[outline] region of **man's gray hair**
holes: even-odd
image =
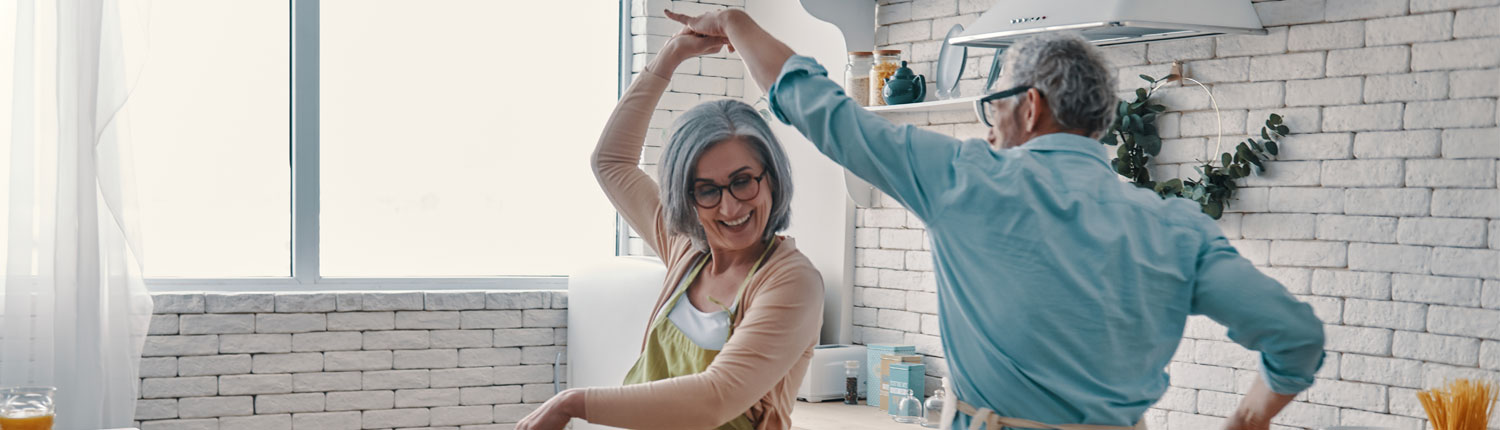
[[[709,148],[719,143],[739,138],[748,143],[763,164],[765,179],[771,179],[771,209],[762,240],[768,240],[789,226],[790,202],[793,190],[789,162],[784,151],[765,120],[751,106],[736,100],[725,99],[702,103],[683,113],[672,125],[672,132],[659,164],[660,192],[665,223],[669,233],[688,235],[696,249],[707,252],[706,233],[696,215],[698,208],[692,194],[697,165],[702,154]],[[727,195],[723,199],[735,198]]]
[[[1023,40],[1007,49],[1005,65],[1012,85],[1028,85],[1038,90],[1046,101],[1059,126],[1065,129],[1086,130],[1092,138],[1099,138],[1112,124],[1117,101],[1114,73],[1106,64],[1098,50],[1075,33],[1064,32],[1038,35]]]

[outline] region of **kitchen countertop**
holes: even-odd
[[[926,430],[918,424],[904,424],[893,421],[888,413],[873,407],[862,405],[846,405],[839,401],[812,403],[796,401],[791,416],[793,430]]]

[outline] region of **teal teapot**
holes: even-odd
[[[925,77],[921,75],[915,75],[911,69],[907,67],[907,61],[901,61],[901,67],[896,70],[894,74],[886,79],[882,95],[887,105],[894,105],[920,102],[925,99]]]

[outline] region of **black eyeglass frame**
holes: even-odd
[[[993,126],[987,117],[987,107],[993,101],[1011,97],[1026,92],[1034,87],[1027,85],[1020,85],[1015,87],[992,94],[976,100],[975,105],[975,113],[979,120],[987,127]]]
[[[750,180],[754,181],[753,194],[748,197],[741,197],[732,190],[734,178],[729,185],[721,185],[708,181],[700,182],[694,185],[689,191],[694,202],[694,204],[703,209],[713,209],[723,202],[723,196],[726,192],[739,201],[748,201],[758,197],[761,180],[766,177],[768,172],[763,172],[759,175],[749,177]],[[699,195],[698,188],[705,185],[715,188],[716,201],[711,205],[704,205],[699,199]]]

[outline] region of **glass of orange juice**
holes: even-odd
[[[0,388],[0,430],[51,430],[55,414],[54,405],[54,395],[57,388],[35,386],[33,387],[18,387]]]

